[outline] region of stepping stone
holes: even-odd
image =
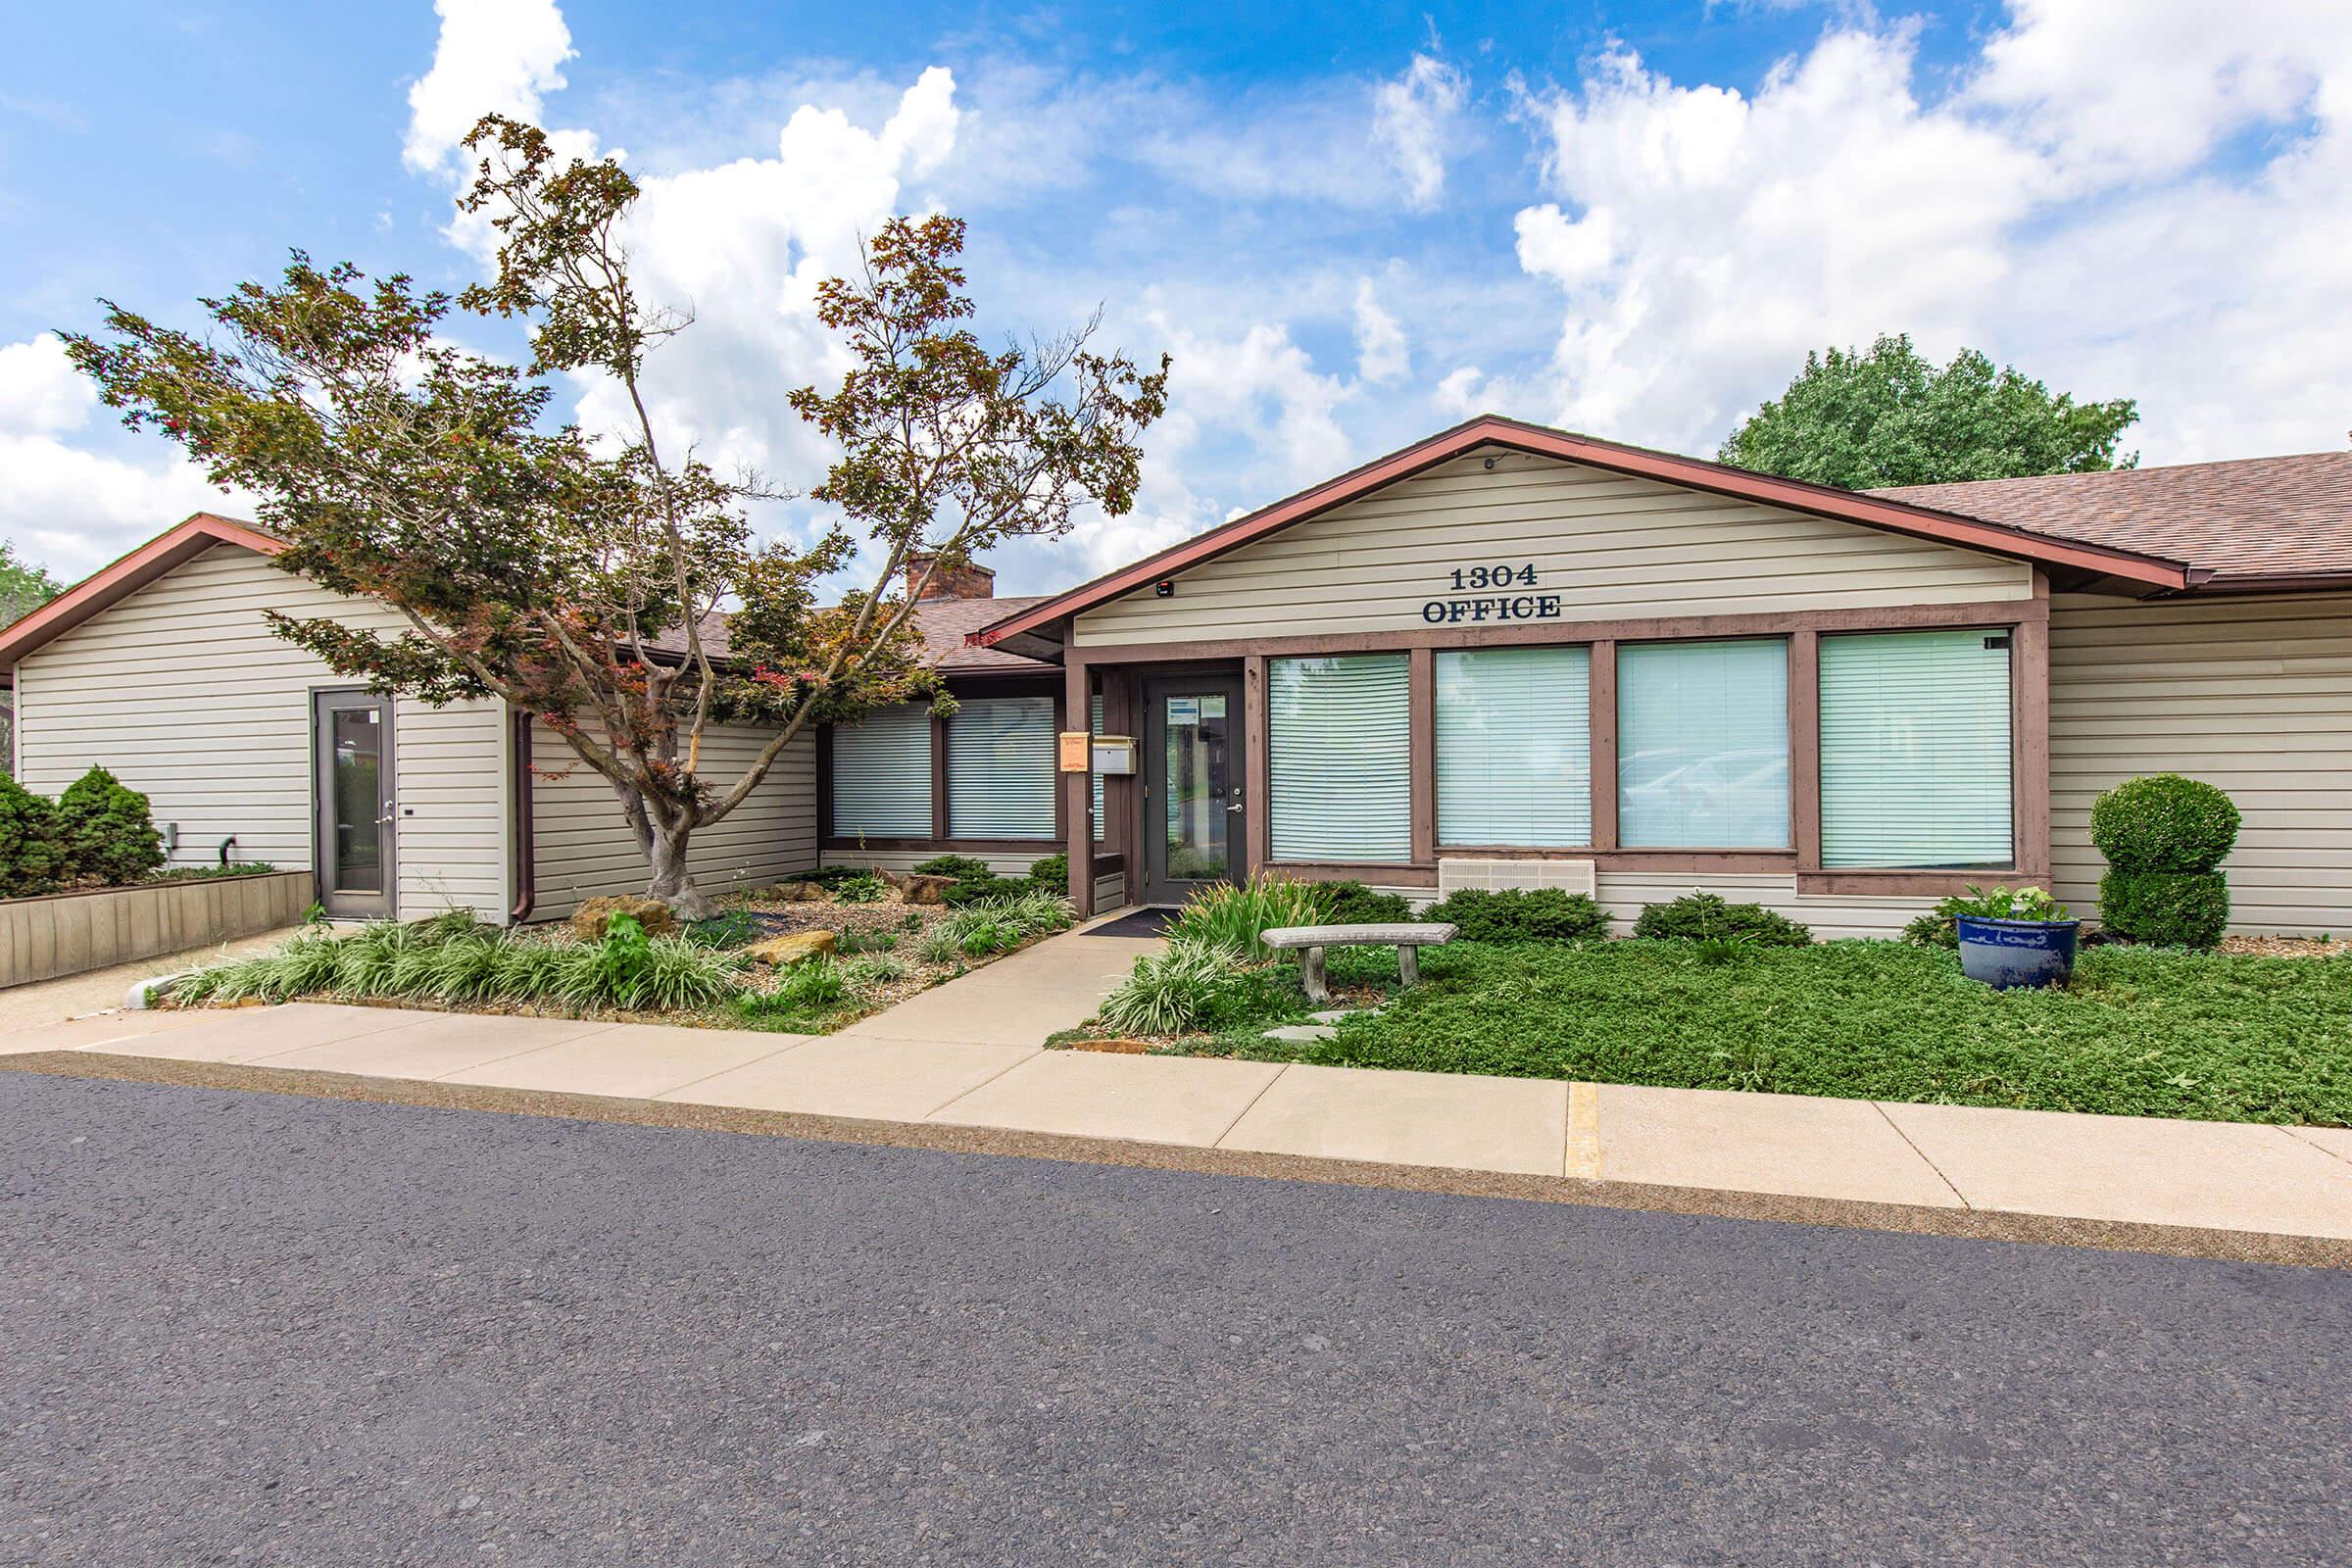
[[[1263,1038],[1290,1043],[1313,1043],[1335,1038],[1338,1031],[1331,1023],[1309,1023],[1284,1026],[1265,1031]]]

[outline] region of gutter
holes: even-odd
[[[514,884],[517,899],[509,912],[511,924],[527,922],[535,907],[535,846],[533,834],[534,780],[532,766],[532,737],[533,713],[517,710],[510,714],[513,730],[510,752],[510,782],[511,841],[514,847]]]

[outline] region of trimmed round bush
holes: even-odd
[[[55,806],[0,772],[0,897],[27,897],[56,892],[62,886],[66,860],[58,845]]]
[[[2241,815],[2227,794],[2214,786],[2179,774],[2135,776],[2099,796],[2090,812],[2090,840],[2112,865],[2121,869],[2169,872],[2207,872],[2218,866],[2235,845]]]
[[[1605,937],[1609,921],[1607,911],[1586,894],[1571,894],[1558,888],[1497,890],[1460,889],[1423,911],[1424,920],[1453,923],[1463,941],[1494,943],[1536,942],[1572,942]]]
[[[1633,934],[1639,938],[1668,940],[1742,939],[1760,946],[1805,947],[1812,942],[1810,928],[1785,915],[1752,903],[1731,904],[1715,893],[1695,892],[1675,900],[1645,906],[1636,921]]]
[[[62,792],[54,808],[58,838],[65,859],[64,874],[70,882],[122,886],[140,882],[164,865],[167,858],[152,820],[148,796],[124,786],[106,768],[95,765]]]
[[[2209,950],[2219,942],[2229,922],[2230,899],[2226,878],[2220,871],[2156,871],[2120,867],[2111,868],[2102,878],[2099,890],[2101,923],[2110,934],[2140,944]]]

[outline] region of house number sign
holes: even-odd
[[[1532,563],[1495,562],[1451,568],[1449,575],[1452,597],[1434,598],[1422,605],[1421,617],[1429,624],[1480,623],[1560,618],[1563,602],[1558,594],[1524,591],[1537,588],[1540,578]]]

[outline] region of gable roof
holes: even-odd
[[[2336,576],[2352,587],[2352,450],[2059,475],[1890,488],[1868,493],[2082,541],[2157,554],[2212,572],[2207,591],[2303,585],[2331,587]]]
[[[1057,642],[1044,632],[1054,623],[1479,448],[1496,447],[1579,464],[2059,568],[2086,581],[2115,577],[2153,591],[2186,589],[2211,574],[2207,569],[2146,551],[2084,539],[2069,539],[2012,522],[1962,514],[1901,498],[1816,485],[1486,414],[1059,595],[1053,595],[973,632],[971,642],[1054,657]]]
[[[0,680],[12,676],[18,661],[215,546],[228,544],[274,556],[286,548],[283,541],[247,522],[199,512],[0,630]],[[1040,672],[1039,662],[1012,653],[967,646],[966,635],[985,622],[1037,603],[1034,598],[925,601],[917,605],[915,619],[927,659],[949,673]],[[703,626],[706,645],[713,658],[726,659],[728,651],[724,614],[712,614]],[[683,655],[685,639],[675,628],[653,642],[657,650]]]
[[[218,544],[235,545],[272,556],[284,550],[284,542],[247,523],[207,513],[196,513],[172,528],[109,564],[0,630],[0,671],[12,675],[19,660]]]

